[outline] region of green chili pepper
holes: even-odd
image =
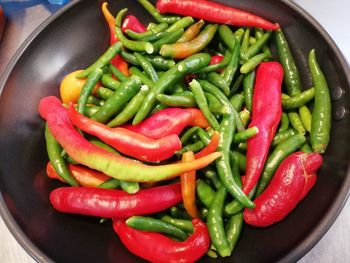
[[[103,74],[101,78],[101,83],[106,87],[113,90],[117,90],[119,88],[120,84],[120,82],[114,79],[110,76],[106,74]]]
[[[121,189],[126,192],[130,194],[133,194],[137,193],[140,189],[139,184],[138,182],[131,182],[119,180],[121,181],[119,181]]]
[[[273,140],[271,144],[272,147],[275,147],[280,143],[286,139],[292,136],[297,134],[297,132],[293,129],[288,129],[288,130],[281,132],[276,133]]]
[[[57,173],[64,181],[72,186],[78,186],[79,184],[71,174],[67,166],[63,157],[61,156],[62,148],[53,136],[50,131],[47,124],[46,123],[45,130],[45,134],[46,146],[49,159],[52,165]]]
[[[226,25],[221,25],[218,27],[218,31],[220,38],[223,42],[229,49],[232,53],[233,52],[235,47],[235,43],[237,38],[230,28]]]
[[[190,140],[193,135],[197,133],[197,130],[201,127],[195,126],[193,127],[192,127],[186,131],[185,132],[181,137],[180,139],[182,144],[183,145],[184,145]]]
[[[232,173],[233,178],[238,186],[241,187],[242,187],[242,183],[239,171],[239,164],[238,157],[239,156],[230,154],[230,161]]]
[[[264,34],[264,30],[260,28],[255,28],[255,36],[256,40],[260,39],[263,35]],[[270,49],[267,44],[265,44],[262,49],[263,53],[267,54],[267,55],[269,58],[272,57],[272,53]]]
[[[199,199],[205,207],[210,208],[212,202],[214,198],[216,193],[215,192],[209,185],[202,180],[198,180],[197,183],[196,192],[197,190],[197,195]]]
[[[245,31],[242,39],[241,48],[240,53],[241,51],[241,57],[243,53],[246,52],[249,47],[250,43],[249,45],[250,35],[250,28],[247,28]]]
[[[195,152],[197,152],[204,148],[206,145],[202,141],[198,141],[192,144],[189,144],[182,148],[181,150],[177,151],[176,152],[177,155],[181,155],[186,152],[190,151]]]
[[[235,134],[233,142],[236,143],[238,143],[246,141],[250,138],[256,135],[259,131],[257,127],[255,126],[254,126],[242,131]]]
[[[330,94],[327,82],[323,73],[317,61],[315,51],[314,49],[310,51],[309,58],[309,67],[314,84],[315,88],[315,101],[313,110],[312,115],[312,121],[310,137],[310,141],[312,148],[315,152],[322,153],[326,151],[330,139],[331,119],[331,105]]]
[[[112,73],[116,78],[122,82],[126,81],[128,78],[128,77],[124,75],[121,71],[114,66],[115,65],[110,64],[109,67]]]
[[[100,110],[92,116],[92,120],[93,119],[99,122],[105,123],[112,116],[120,110],[125,104],[128,101],[136,94],[139,89],[141,85],[141,78],[133,76],[126,81],[122,83],[120,87],[113,95],[113,96],[108,99],[103,106],[101,106]]]
[[[230,103],[234,109],[238,112],[242,110],[244,102],[245,102],[245,97],[240,94],[237,94],[233,95],[230,99]]]
[[[288,115],[288,117],[292,127],[299,133],[301,134],[305,134],[306,132],[306,131],[300,118],[299,114],[296,112],[289,112]]]
[[[161,15],[158,11],[149,1],[145,0],[138,0],[138,1],[146,10],[158,23],[163,23],[172,24],[181,19],[181,17],[177,16],[169,16]]]
[[[191,220],[191,217],[183,210],[182,210],[175,206],[174,206],[170,208],[170,212],[171,216],[176,218],[188,220]]]
[[[159,51],[163,45],[167,44],[171,44],[176,42],[181,36],[184,32],[184,30],[183,29],[179,29],[171,32],[167,32],[167,33],[165,36],[153,43],[154,51],[154,53],[160,52]]]
[[[155,104],[157,105],[151,110],[150,115],[152,115],[160,111],[161,110],[166,109],[168,106],[162,103],[157,103],[159,104]],[[133,125],[135,125],[134,123],[133,121]]]
[[[192,24],[194,23],[194,19],[192,17],[188,16],[184,17],[183,17],[179,20],[174,23],[167,29],[165,30],[168,32],[174,32],[180,29],[182,29],[186,28]]]
[[[97,95],[101,98],[105,100],[112,96],[114,93],[114,91],[110,89],[102,87],[99,87],[97,90]]]
[[[152,88],[154,86],[154,82],[148,78],[147,77],[144,73],[142,73],[139,69],[135,67],[131,67],[130,69],[129,67],[129,72],[132,76],[136,76],[140,78],[143,84],[149,86],[147,87]]]
[[[98,68],[96,68],[89,74],[87,79],[83,86],[78,99],[78,112],[85,115],[85,109],[89,95],[91,94],[93,89],[97,83],[100,79],[103,73],[102,69]]]
[[[249,39],[249,46],[255,44],[257,40],[255,37],[250,36]]]
[[[247,109],[250,113],[252,110],[253,91],[254,90],[255,78],[256,76],[255,71],[252,71],[246,75],[245,76],[243,80],[243,88],[245,103]]]
[[[205,96],[208,102],[208,105],[211,112],[216,113],[222,114],[223,112],[223,106],[217,98],[213,95],[211,93],[205,92]]]
[[[147,85],[143,85],[142,87],[141,85],[140,91],[134,96],[123,110],[112,120],[107,124],[107,126],[112,127],[116,127],[126,123],[127,122],[135,116],[140,106],[147,95],[149,91],[149,87]]]
[[[140,35],[145,33],[138,33],[128,29],[124,31],[128,36],[134,40],[150,42],[153,42],[158,40],[166,35],[168,33],[165,31],[144,35]]]
[[[171,59],[167,59],[162,57],[163,56],[148,55],[146,56],[145,56],[157,70],[167,70],[169,69],[175,65],[175,61]]]
[[[105,102],[105,101],[92,95],[89,95],[87,99],[86,105],[87,104],[95,105],[98,106],[102,106]]]
[[[115,189],[120,188],[120,181],[114,178],[112,178],[104,182],[97,186],[98,188],[111,189]]]
[[[256,196],[260,195],[266,187],[280,164],[286,157],[300,148],[306,141],[305,136],[301,134],[297,134],[288,138],[279,144],[273,151],[269,156],[266,162],[263,170],[261,174],[260,179],[256,191]]]
[[[252,71],[263,61],[267,58],[269,57],[269,55],[265,53],[261,53],[261,54],[256,55],[247,60],[242,66],[241,65],[240,72],[243,74],[247,74]]]
[[[221,187],[217,192],[213,200],[209,209],[207,221],[209,232],[212,243],[220,256],[225,257],[230,256],[231,252],[230,248],[225,232],[224,228],[222,215],[224,203],[227,193],[225,187]]]
[[[289,126],[289,119],[287,113],[283,112],[281,116],[281,119],[279,127],[278,132],[283,132],[287,130],[288,130]]]
[[[282,98],[282,106],[284,110],[296,109],[306,104],[314,98],[315,94],[315,89],[313,88],[311,88],[293,97],[286,98]]]
[[[221,89],[226,95],[229,95],[230,93],[230,87],[222,76],[215,72],[211,72],[207,74],[207,80],[213,84],[214,85]]]
[[[231,252],[233,251],[237,243],[239,238],[242,231],[243,221],[243,213],[239,213],[230,217],[229,221],[227,222],[226,229],[226,235],[229,245]]]
[[[304,152],[305,153],[312,153],[313,151],[311,147],[308,142],[305,142],[301,148],[300,147],[300,151]]]
[[[257,42],[249,47],[245,52],[241,54],[241,59],[242,57],[243,61],[247,61],[248,60],[259,53],[263,46],[266,44],[270,37],[272,32],[270,31],[266,31],[266,32],[261,38],[257,40]]]
[[[118,42],[116,43],[108,48],[108,49],[97,61],[82,72],[76,75],[76,78],[86,78],[91,73],[95,70],[99,68],[100,69],[109,63],[112,58],[114,57],[121,51],[122,45],[120,42]]]
[[[192,92],[188,91],[184,91],[184,92],[174,94],[174,95],[157,94],[156,97],[158,101],[167,105],[167,106],[178,107],[188,108],[192,107],[196,107],[197,105]]]
[[[238,165],[239,169],[241,172],[245,172],[246,168],[246,156],[243,154],[239,152],[235,151],[231,151],[230,154],[230,159],[235,158],[237,158],[238,162]]]
[[[184,231],[170,223],[163,221],[159,219],[155,219],[150,217],[136,216],[132,216],[126,220],[126,224],[129,226],[139,230],[154,232],[157,232],[173,236],[179,238],[180,240],[184,240],[187,238],[187,234]]]
[[[100,106],[95,106],[87,105],[85,108],[85,112],[86,116],[90,118],[93,115],[100,109]]]
[[[125,51],[122,51],[120,54],[123,59],[130,64],[134,65],[135,66],[139,66],[139,63],[134,55]]]
[[[237,40],[233,40],[235,41],[235,46],[233,50],[231,59],[228,64],[223,73],[223,77],[226,82],[228,86],[231,86],[234,76],[238,68],[240,51],[240,44]]]
[[[130,50],[137,51],[145,52],[149,54],[153,53],[155,49],[151,42],[144,41],[140,41],[130,40],[128,39],[124,36],[121,28],[117,26],[115,29],[116,35],[118,39],[123,46]]]
[[[299,109],[299,114],[303,125],[306,131],[310,133],[311,132],[312,114],[307,106],[301,106]]]
[[[199,53],[189,57],[179,62],[172,68],[163,74],[157,83],[152,87],[150,91],[139,110],[134,119],[134,123],[136,124],[140,122],[147,116],[154,106],[156,99],[156,95],[165,91],[169,87],[180,80],[186,75],[196,71],[208,65],[211,59],[210,55],[203,53]]]
[[[210,167],[207,167],[201,170],[206,178],[208,178],[212,184],[216,189],[219,189],[222,185],[218,176],[215,170]]]
[[[197,133],[198,136],[202,142],[206,145],[208,145],[210,143],[211,139],[211,135],[208,134],[204,129],[200,128],[198,128]]]
[[[240,74],[233,83],[229,97],[230,96],[231,96],[237,93],[240,87],[244,77],[244,74]]]
[[[247,110],[245,109],[239,112],[239,116],[244,126],[244,127],[248,127],[247,126],[250,120],[250,112]]]
[[[189,85],[198,106],[200,108],[207,120],[214,129],[217,130],[219,129],[219,124],[215,117],[210,110],[204,93],[199,83],[194,79]]]
[[[229,50],[226,50],[223,60],[220,63],[209,65],[206,67],[200,70],[198,73],[205,73],[217,71],[223,69],[225,67],[226,67],[230,60],[232,55],[231,54]]]
[[[188,233],[192,233],[193,231],[193,226],[190,220],[179,219],[177,218],[173,218],[167,215],[165,215],[161,217],[161,219],[162,221],[167,222],[187,232]]]
[[[158,81],[158,79],[159,79],[156,71],[152,65],[144,56],[139,53],[135,52],[134,55],[139,63],[141,67],[145,72],[148,77],[154,82]]]
[[[280,28],[275,31],[275,37],[279,59],[284,69],[284,80],[289,95],[293,97],[301,93],[301,86],[302,88],[301,82],[300,75],[292,54],[287,41],[281,28]]]

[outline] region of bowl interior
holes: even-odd
[[[100,1],[86,0],[73,4],[34,35],[14,60],[15,64],[0,82],[0,91],[3,86],[0,104],[0,182],[2,196],[1,209],[4,218],[10,229],[26,249],[39,261],[46,261],[50,259],[56,262],[140,262],[140,259],[129,253],[122,245],[109,224],[99,224],[99,219],[58,213],[51,206],[48,199],[49,192],[62,184],[46,178],[45,171],[47,159],[44,138],[44,123],[37,113],[37,106],[40,99],[48,95],[59,95],[59,83],[68,72],[88,66],[107,48],[109,41],[109,32],[100,9]],[[245,226],[240,240],[234,253],[230,259],[211,260],[204,257],[203,262],[224,262],[232,261],[249,262],[294,261],[300,257],[315,244],[335,219],[347,196],[350,182],[347,172],[349,162],[350,148],[343,146],[349,143],[350,126],[348,113],[350,108],[349,70],[333,43],[314,21],[287,1],[264,0],[266,1],[240,0],[235,2],[236,7],[254,12],[273,21],[278,21],[284,29],[300,69],[304,88],[310,87],[312,83],[307,67],[307,55],[311,48],[316,49],[319,62],[327,78],[332,94],[333,123],[331,142],[315,187],[303,202],[282,222],[268,228],[261,229]],[[130,12],[145,22],[151,21],[150,16],[134,1],[110,1],[109,8],[115,13],[122,8],[128,7]],[[231,1],[219,1],[231,6]]]

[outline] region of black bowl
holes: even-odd
[[[137,262],[141,260],[129,253],[123,246],[109,224],[99,224],[98,219],[58,213],[51,206],[48,199],[49,192],[61,184],[48,179],[45,173],[45,165],[47,161],[43,132],[44,123],[37,114],[37,106],[40,98],[49,95],[58,95],[60,81],[64,75],[74,70],[86,67],[91,63],[108,47],[109,33],[100,9],[101,2],[94,0],[87,0],[72,3],[50,18],[34,32],[18,51],[9,65],[0,83],[1,96],[0,101],[0,179],[1,195],[0,210],[6,224],[19,243],[39,262]],[[333,100],[333,117],[331,143],[324,157],[325,161],[320,171],[317,184],[304,201],[282,222],[268,228],[261,229],[245,226],[241,239],[232,257],[228,259],[211,260],[204,257],[203,262],[226,262],[233,261],[248,262],[295,261],[305,254],[326,232],[338,215],[349,193],[350,179],[348,175],[350,148],[345,146],[350,144],[350,121],[348,113],[350,109],[350,76],[348,66],[335,44],[321,26],[304,11],[291,2],[270,0],[261,1],[251,0],[234,1],[236,7],[248,10],[281,24],[289,40],[301,72],[304,87],[310,87],[311,81],[307,67],[307,55],[311,48],[315,48],[322,68],[328,80]],[[138,4],[124,1],[111,1],[110,8],[114,12],[125,6],[145,23],[151,19]],[[230,6],[230,0],[220,1]]]

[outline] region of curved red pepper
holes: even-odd
[[[53,96],[42,98],[39,105],[39,112],[42,118],[46,119],[49,130],[61,146],[66,150],[67,154],[77,162],[95,170],[100,171],[107,175],[120,180],[140,182],[154,182],[173,178],[185,172],[200,169],[206,166],[221,156],[221,152],[216,152],[190,162],[182,163],[176,163],[153,166],[147,165],[107,151],[99,147],[92,144],[88,141],[76,130],[68,117],[67,109],[63,107],[59,99]]]
[[[68,164],[68,168],[71,173],[73,176],[81,186],[90,187],[96,187],[106,181],[112,178],[102,173],[88,168],[83,166],[79,165]],[[48,162],[46,169],[47,176],[53,179],[57,179],[63,182],[65,182],[57,173],[51,163],[52,162]]]
[[[246,176],[245,182],[243,185],[243,190],[246,195],[254,188],[258,181],[266,160],[269,148],[274,136],[280,120],[282,112],[281,99],[281,89],[283,78],[283,67],[277,62],[262,62],[257,71],[253,97],[252,110],[252,120],[249,127],[257,126],[259,133],[251,138],[247,142],[247,153]]]
[[[197,109],[193,108],[181,109],[183,108],[167,108],[158,112],[136,125],[123,125],[122,127],[153,139],[158,139],[171,134],[175,134],[179,135],[185,127],[190,126],[198,126],[204,128],[209,127],[209,124],[201,111]]]
[[[103,124],[86,117],[75,110],[72,103],[68,109],[68,114],[70,119],[74,125],[83,131],[95,136],[124,154],[135,158],[142,161],[151,162],[159,162],[167,159],[174,155],[177,150],[181,149],[181,142],[178,136],[174,134],[162,137],[162,138],[155,140],[124,128],[111,128]]]
[[[113,227],[123,244],[127,247],[129,251],[138,256],[149,261],[157,263],[187,263],[194,262],[201,258],[207,251],[210,245],[210,237],[206,225],[198,219],[193,219],[192,223],[194,227],[194,233],[182,242],[175,241],[161,234],[152,232],[146,232],[134,229],[126,225],[125,221],[121,220],[114,220]]]
[[[246,223],[259,227],[263,227],[271,225],[285,218],[297,205],[306,195],[314,185],[317,179],[316,172],[322,164],[322,156],[317,153],[306,154],[308,153],[297,152],[290,155],[281,163],[270,183],[261,195],[257,197],[253,202],[257,205],[252,209],[244,209],[244,219]]]
[[[124,20],[121,27],[123,32],[125,33],[126,30],[131,30],[137,33],[142,33],[147,31],[146,27],[134,16],[132,15],[128,15]]]
[[[113,15],[109,12],[108,7],[107,9],[108,4],[109,3],[105,2],[101,5],[102,11],[110,30],[110,45],[112,45],[119,41],[116,35],[115,27],[116,25],[116,21]],[[127,76],[129,76],[128,65],[122,58],[118,53],[110,62],[113,65]]]
[[[61,212],[108,218],[127,218],[136,215],[145,215],[160,212],[169,208],[181,202],[182,201],[182,197],[180,184],[171,184],[167,185],[141,190],[134,194],[129,194],[121,190],[108,189],[85,187],[64,187],[53,190],[50,194],[50,199],[51,203],[55,209]]]
[[[185,16],[189,16],[211,22],[222,24],[226,24],[236,26],[258,27],[262,28],[266,30],[275,30],[279,28],[278,24],[274,24],[263,18],[245,11],[233,8],[217,3],[205,0],[158,0],[156,6],[160,13],[170,13],[177,14]]]
[[[220,138],[220,133],[216,131],[214,131],[213,135],[212,135],[210,143],[204,148],[200,151],[198,152],[194,155],[196,159],[203,157],[207,155],[216,151],[218,147]]]

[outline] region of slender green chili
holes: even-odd
[[[169,16],[161,15],[158,11],[149,1],[145,0],[138,0],[138,1],[146,10],[158,23],[163,23],[172,24],[181,19],[181,17],[177,16]]]
[[[303,125],[306,131],[310,133],[311,132],[312,114],[307,106],[304,105],[299,108],[299,114]]]
[[[158,101],[167,105],[167,106],[178,107],[188,108],[192,107],[196,107],[197,105],[192,92],[188,91],[184,91],[184,92],[173,94],[174,95],[157,94],[156,97]]]
[[[208,185],[205,181],[201,180],[198,180],[197,183],[196,190],[198,198],[205,207],[210,208],[211,205],[216,193],[212,188],[212,187]]]
[[[158,79],[159,79],[156,71],[152,65],[142,54],[135,52],[134,55],[139,63],[139,64],[149,78],[154,82],[158,81]]]
[[[252,105],[253,95],[255,80],[256,75],[254,70],[252,71],[246,75],[245,76],[243,80],[243,88],[245,103],[247,109],[250,113],[252,110]]]
[[[230,218],[227,223],[226,228],[226,235],[229,245],[231,252],[233,251],[237,243],[239,238],[242,231],[243,221],[243,213],[239,213],[230,217]]]
[[[315,90],[314,88],[310,88],[303,92],[298,94],[293,97],[286,98],[282,98],[282,106],[284,110],[286,110],[295,109],[305,105],[306,104],[314,98],[315,94]]]
[[[291,125],[297,132],[301,134],[305,134],[306,132],[305,128],[304,127],[300,117],[298,113],[296,112],[289,112],[288,115],[289,120]]]
[[[288,130],[289,126],[289,119],[287,113],[283,112],[281,118],[280,124],[279,127],[278,132],[283,132],[287,130]]]
[[[101,83],[106,87],[113,90],[117,90],[119,87],[120,86],[120,82],[114,79],[109,75],[105,74],[103,74],[101,78]]]
[[[228,96],[230,93],[230,88],[228,84],[224,78],[222,76],[215,72],[211,72],[207,74],[207,80],[211,83],[219,88]]]

